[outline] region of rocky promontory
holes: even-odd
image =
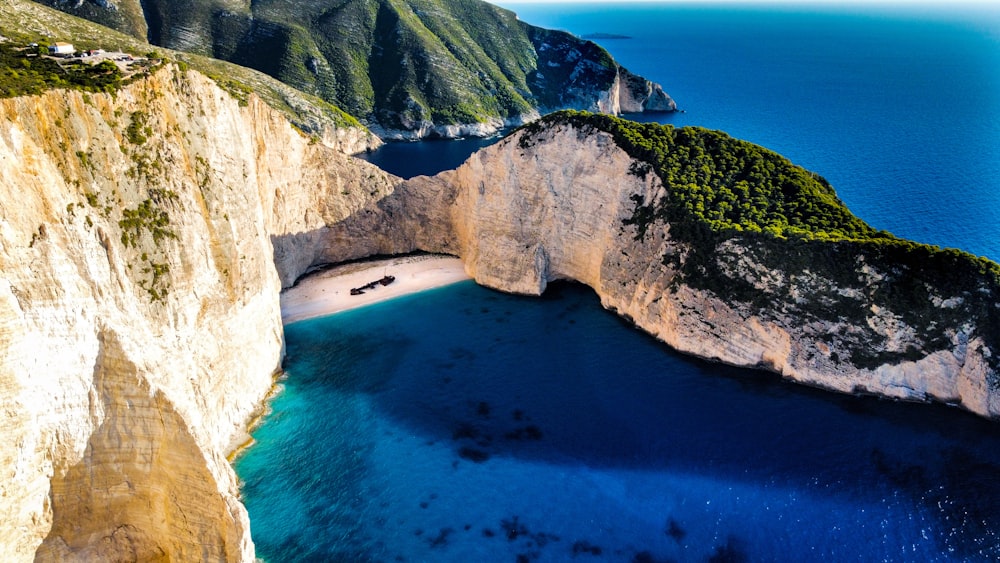
[[[509,292],[539,295],[552,280],[574,280],[591,286],[606,306],[678,350],[733,365],[767,369],[794,381],[847,393],[870,393],[893,398],[954,404],[991,419],[1000,414],[1000,266],[958,251],[920,245],[878,232],[850,214],[823,179],[760,147],[709,130],[631,123],[609,117],[568,112],[552,115],[481,151],[456,170],[406,181],[393,195],[330,229],[322,246],[330,259],[421,250],[458,254],[478,283]]]

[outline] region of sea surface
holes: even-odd
[[[775,375],[720,366],[679,355],[602,309],[589,288],[555,283],[541,299],[510,296],[463,283],[288,326],[286,376],[253,446],[236,463],[259,557],[271,561],[998,561],[1000,551],[1000,426],[952,408],[837,395],[782,382]],[[662,122],[711,127],[768,146],[828,178],[854,212],[875,226],[903,236],[1000,259],[1000,16],[981,7],[940,10],[910,8],[820,9],[619,5],[605,11],[591,5],[508,4],[529,22],[576,32],[630,35],[601,42],[627,67],[661,83],[687,113],[659,117]],[[490,140],[393,144],[372,157],[404,177],[449,168]]]

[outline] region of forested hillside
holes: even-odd
[[[205,55],[258,69],[296,88],[337,105],[368,124],[387,130],[414,131],[440,125],[492,123],[490,130],[542,110],[572,108],[619,112],[617,85],[623,83],[637,93],[627,111],[672,110],[675,106],[659,87],[622,69],[602,47],[564,32],[546,30],[520,22],[514,13],[480,0],[264,0],[249,2],[230,0],[117,0],[84,0],[72,4],[56,0],[36,1],[97,21],[165,47]],[[135,13],[141,13],[146,26],[136,24]]]

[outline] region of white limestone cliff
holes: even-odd
[[[626,113],[659,112],[670,112],[677,111],[676,102],[663,90],[662,86],[630,72],[622,67],[618,67],[618,71],[612,84],[608,91],[601,93],[594,106],[586,109],[614,115]]]
[[[245,108],[203,76],[170,66],[109,96],[56,90],[39,96],[0,100],[0,385],[0,550],[5,561],[205,560],[252,561],[254,554],[248,520],[227,455],[246,438],[246,424],[259,410],[280,366],[283,342],[277,293],[314,261],[309,234],[390,192],[397,179],[296,132],[284,118],[252,96]]]
[[[460,255],[469,274],[481,284],[509,292],[539,295],[552,280],[575,280],[594,288],[605,307],[618,313],[677,350],[732,365],[767,369],[802,383],[848,393],[862,392],[906,400],[932,400],[954,404],[986,417],[1000,418],[1000,391],[988,382],[999,378],[989,360],[994,353],[970,322],[945,329],[951,345],[913,360],[901,353],[921,343],[895,312],[871,302],[866,327],[850,326],[842,322],[805,319],[793,311],[761,311],[731,298],[686,284],[664,257],[688,252],[685,245],[671,238],[668,227],[638,237],[635,225],[626,223],[635,210],[634,195],[653,202],[667,194],[656,174],[631,174],[636,161],[616,145],[610,134],[598,131],[583,132],[567,124],[544,128],[522,145],[523,131],[475,154],[457,170],[410,180],[380,204],[333,228],[326,242],[328,254],[354,257],[360,252],[390,254],[418,249]],[[764,292],[788,292],[794,305],[807,302],[818,289],[856,297],[863,302],[869,280],[862,279],[844,288],[810,274],[793,276],[765,267],[741,246],[729,243],[718,246],[713,253],[732,278],[751,282]],[[871,346],[889,359],[873,367],[852,364],[850,352],[858,346]],[[947,312],[951,296],[932,294],[942,314]],[[866,266],[869,277],[879,277],[879,265]]]
[[[245,426],[261,407],[283,353],[278,293],[315,264],[421,250],[459,255],[478,282],[509,292],[540,294],[551,280],[578,280],[594,288],[604,304],[680,351],[727,363],[769,369],[795,381],[846,392],[869,392],[895,398],[952,402],[986,417],[1000,417],[992,348],[969,322],[946,328],[950,345],[933,353],[862,368],[848,361],[851,343],[868,336],[889,357],[913,347],[916,329],[884,303],[871,303],[862,326],[806,319],[785,310],[761,311],[717,293],[682,283],[668,257],[689,251],[665,227],[637,237],[634,196],[652,202],[666,193],[656,174],[634,174],[636,162],[608,134],[560,124],[516,135],[474,155],[457,170],[404,182],[327,145],[348,148],[369,142],[366,133],[329,132],[316,140],[296,132],[283,117],[252,96],[244,107],[205,77],[170,66],[109,96],[62,91],[0,101],[0,471],[0,551],[9,560],[253,560],[253,543],[228,454],[246,438]],[[737,244],[726,242],[712,252],[727,275],[768,293],[779,287],[794,303],[807,302],[817,288],[862,299],[868,284],[886,275],[879,264],[864,264],[857,284],[840,286],[818,276],[769,268]],[[961,305],[960,298],[933,287],[932,305],[945,312]]]

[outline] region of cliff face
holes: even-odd
[[[457,170],[405,182],[295,131],[283,117],[252,95],[242,103],[201,75],[169,66],[111,95],[62,91],[0,101],[0,469],[0,552],[12,560],[252,560],[253,547],[235,476],[224,456],[245,439],[245,425],[260,407],[281,359],[282,337],[277,293],[314,264],[419,250],[456,254],[480,283],[507,291],[539,295],[552,280],[571,279],[593,286],[604,304],[679,350],[732,364],[769,369],[793,380],[841,391],[954,403],[986,417],[1000,417],[998,285],[993,265],[879,235],[840,208],[818,180],[769,156],[704,131],[648,128],[643,131],[676,141],[677,169],[664,172],[652,139],[588,125],[587,119],[548,118],[475,155]],[[812,232],[802,223],[753,230],[721,205],[708,206],[715,223],[685,223],[672,214],[685,185],[663,184],[691,173],[705,182],[724,172],[736,192],[757,171],[770,169],[784,180],[800,176],[818,190],[811,201],[794,196],[777,215],[792,222],[796,204],[809,203],[807,218],[827,205],[830,232]],[[699,164],[712,150],[724,156],[749,155],[745,168],[724,171]],[[328,131],[340,146],[353,147],[369,138],[363,130]],[[800,187],[790,180],[780,188],[790,194]]]
[[[244,440],[247,421],[258,411],[280,364],[283,342],[278,296],[283,280],[294,280],[317,254],[308,234],[391,192],[397,179],[299,134],[281,116],[252,96],[244,107],[203,76],[170,66],[109,96],[57,90],[40,96],[0,100],[0,345],[0,468],[0,552],[9,560],[253,560],[247,515],[238,498],[237,480],[225,456]],[[340,132],[344,140],[367,133]]]
[[[576,280],[592,287],[605,305],[678,350],[734,365],[768,369],[794,381],[848,393],[866,392],[893,398],[950,402],[986,417],[1000,417],[1000,377],[996,366],[998,287],[993,277],[963,272],[971,257],[888,241],[881,243],[801,241],[749,234],[682,236],[678,223],[636,220],[644,210],[662,219],[651,202],[665,202],[673,196],[647,162],[630,156],[608,132],[552,123],[519,133],[474,155],[456,171],[410,180],[385,201],[331,230],[326,251],[346,255],[402,252],[417,249],[458,254],[478,283],[513,293],[540,294],[552,280]],[[942,259],[956,258],[950,272],[937,277],[927,272]]]
[[[533,70],[527,74],[526,79],[540,106],[546,110],[575,109],[617,115],[622,113],[669,112],[677,110],[676,103],[665,93],[660,85],[632,73],[620,65],[602,48],[594,43],[582,40],[568,33],[529,26],[524,26],[537,58]]]

